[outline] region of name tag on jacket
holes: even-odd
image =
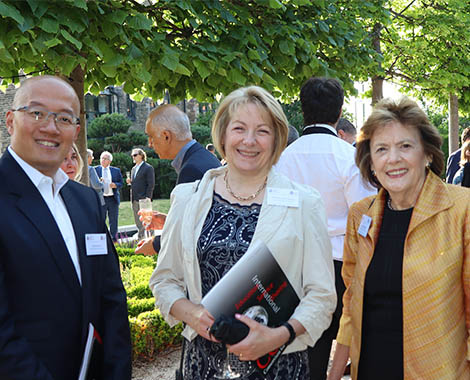
[[[86,252],[87,256],[102,255],[108,255],[107,244],[107,239],[105,233],[96,233],[94,234],[85,234]]]
[[[274,188],[268,187],[266,191],[267,191],[267,205],[283,206],[299,208],[299,194],[297,190],[286,189],[282,188]]]

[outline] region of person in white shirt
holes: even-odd
[[[120,189],[123,185],[123,177],[120,169],[116,167],[110,166],[114,156],[109,151],[103,151],[100,156],[100,166],[95,167],[98,176],[104,185],[103,189],[105,193],[103,193],[105,202],[104,209],[109,221],[109,228],[113,241],[117,243],[118,221],[120,198]]]
[[[310,379],[321,380],[326,379],[329,358],[332,342],[336,336],[342,309],[342,298],[345,288],[341,275],[343,246],[344,238],[349,207],[355,202],[374,193],[374,190],[362,181],[359,170],[354,161],[355,149],[352,145],[339,138],[335,128],[341,114],[344,97],[344,92],[339,82],[335,79],[317,78],[311,78],[304,83],[301,90],[300,96],[305,126],[301,137],[286,148],[276,166],[277,170],[296,182],[312,186],[319,191],[325,203],[328,222],[328,232],[332,243],[338,304],[330,326],[316,343],[314,347],[309,349]]]

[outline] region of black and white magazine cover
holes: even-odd
[[[216,320],[220,315],[233,316],[237,313],[246,315],[260,323],[272,327],[276,327],[289,320],[300,301],[298,296],[282,269],[264,242],[258,240],[251,245],[243,256],[205,296],[201,302]],[[266,373],[275,361],[274,357],[281,354],[285,347],[281,347],[277,352],[271,353],[256,363],[259,369]]]

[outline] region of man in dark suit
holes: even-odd
[[[94,190],[69,179],[59,167],[78,135],[80,107],[78,98],[70,85],[58,77],[44,76],[26,79],[16,93],[11,110],[6,113],[6,126],[11,138],[11,144],[0,160],[0,175],[4,182],[0,189],[0,209],[2,213],[0,220],[0,378],[20,380],[65,380],[78,378],[88,335],[92,325],[101,344],[94,349],[88,379],[131,380],[131,346],[126,304],[126,296],[120,277],[117,255],[104,223],[99,198]]]
[[[142,239],[144,236],[144,228],[138,214],[139,208],[139,200],[147,198],[151,200],[155,184],[155,177],[154,168],[146,162],[147,156],[144,150],[139,148],[133,148],[131,155],[135,164],[131,171],[130,176],[126,181],[128,185],[131,185],[131,190],[130,195],[134,217],[135,222],[138,229],[138,240]]]
[[[458,149],[449,156],[447,161],[446,178],[446,182],[451,184],[453,183],[453,179],[456,173],[460,167],[459,163],[461,159],[461,149]],[[470,139],[470,128],[465,128],[462,133],[461,138],[461,144],[463,145],[466,141]]]
[[[100,161],[101,165],[95,167],[98,176],[103,183],[103,192],[105,203],[104,207],[105,213],[105,218],[108,217],[109,224],[109,228],[113,242],[117,242],[118,221],[120,198],[120,189],[123,185],[123,177],[120,169],[116,167],[110,166],[113,159],[112,153],[105,151],[100,154]]]
[[[149,142],[149,147],[153,147],[155,151],[161,159],[172,159],[172,165],[178,174],[176,184],[191,182],[201,179],[205,172],[210,169],[218,167],[221,165],[216,156],[211,153],[195,140],[192,137],[189,120],[186,114],[176,106],[167,104],[154,109],[149,115],[146,124],[145,131],[148,136]],[[139,242],[136,252],[151,255],[159,251],[160,247],[160,237],[153,239],[145,239]],[[154,217],[153,225],[162,228],[165,220],[166,215],[159,214]]]

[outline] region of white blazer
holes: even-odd
[[[267,188],[279,188],[296,190],[299,194],[299,207],[269,205],[265,195],[252,242],[259,240],[264,241],[284,271],[301,300],[292,317],[300,322],[307,332],[301,335],[286,349],[285,353],[303,350],[315,343],[325,329],[329,327],[336,304],[333,263],[330,240],[328,236],[326,216],[323,202],[318,192],[311,187],[294,183],[284,176],[271,170],[268,176]],[[179,322],[170,315],[170,310],[175,301],[186,297],[186,291],[190,300],[198,305],[202,298],[200,269],[197,258],[196,247],[203,225],[212,204],[216,176],[225,174],[226,166],[207,171],[201,181],[177,185],[171,195],[171,207],[162,234],[162,243],[157,265],[150,279],[150,287],[156,299],[156,305],[167,322],[172,326]],[[196,336],[196,332],[187,325],[182,335],[191,340]]]

